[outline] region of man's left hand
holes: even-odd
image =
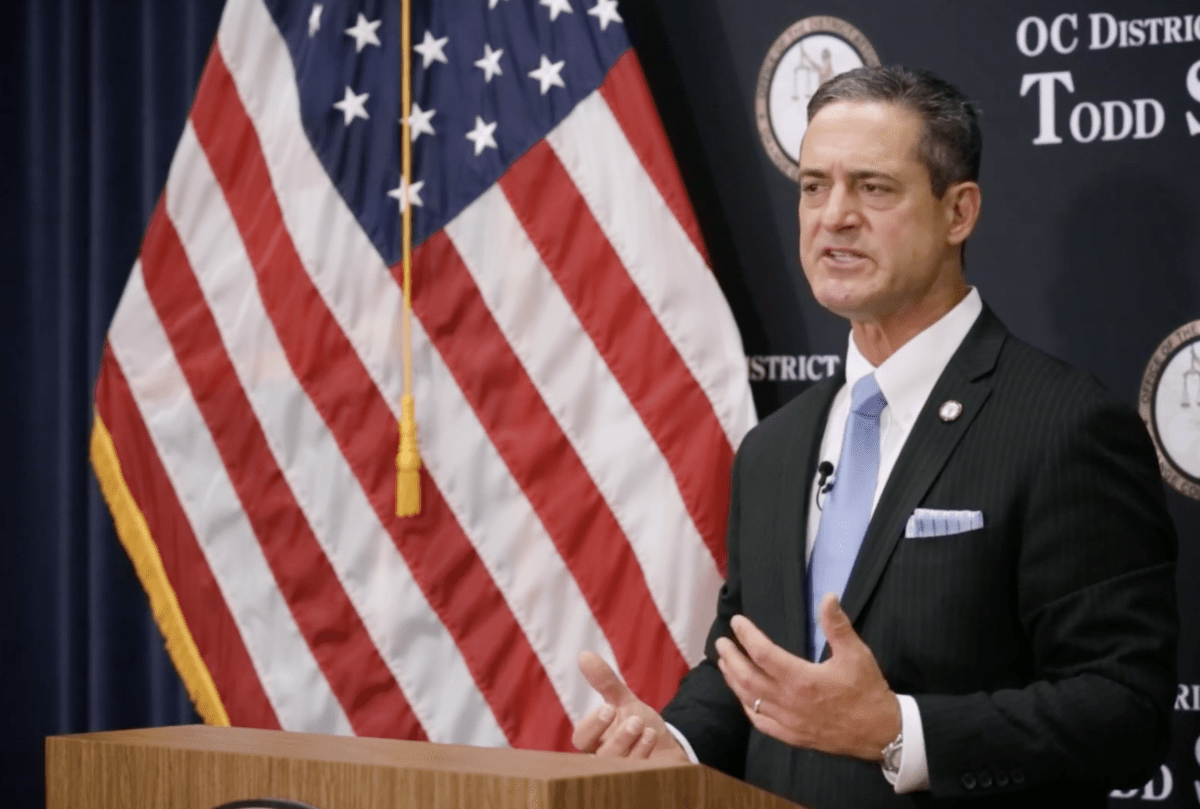
[[[794,746],[879,762],[882,749],[898,735],[901,725],[899,703],[882,674],[870,650],[859,637],[833,594],[827,594],[820,605],[820,621],[831,648],[831,658],[818,664],[796,656],[778,647],[745,616],[735,616],[730,624],[745,654],[728,638],[719,638],[715,645],[720,657],[717,665],[758,731]]]

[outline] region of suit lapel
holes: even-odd
[[[786,634],[785,648],[800,656],[807,654],[808,599],[805,549],[811,485],[816,472],[821,442],[832,401],[844,382],[844,370],[836,375],[816,385],[800,404],[802,408],[795,416],[794,444],[784,456],[785,460],[779,479],[778,502],[783,506],[775,510],[778,522],[774,535],[781,544],[780,559],[785,566],[783,602],[786,615],[783,624]]]
[[[886,484],[869,525],[842,599],[842,606],[853,624],[857,620],[875,588],[892,553],[903,534],[907,520],[942,471],[951,454],[980,411],[991,391],[991,374],[1007,331],[986,306],[939,379],[917,419]],[[949,422],[941,420],[938,410],[946,400],[956,400],[963,405],[961,416]]]

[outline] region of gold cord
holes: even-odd
[[[411,73],[411,13],[410,0],[401,0],[400,48],[401,52],[401,96],[402,215],[402,249],[403,283],[402,324],[403,389],[399,427],[399,444],[396,462],[397,470],[397,489],[396,512],[399,517],[414,516],[420,512],[420,460],[412,382],[411,330],[411,294],[412,208],[408,198],[412,183],[412,158],[410,126],[412,86]]]

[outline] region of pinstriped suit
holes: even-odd
[[[971,805],[1102,806],[1112,785],[1144,783],[1165,751],[1174,687],[1177,620],[1174,593],[1175,534],[1166,509],[1155,456],[1140,419],[1091,380],[1012,337],[986,306],[931,393],[885,485],[845,591],[843,607],[874,654],[893,691],[915,695],[922,715],[932,791],[896,796],[875,764],[790,747],[754,731],[717,669],[714,640],[730,633],[727,620],[741,612],[792,654],[805,654],[807,625],[803,551],[808,499],[827,413],[842,379],[821,382],[773,415],[746,436],[735,463],[728,533],[729,569],[704,661],[687,675],[662,716],[686,735],[701,761],[811,807],[939,806],[970,798]],[[904,539],[904,523],[916,507],[982,510],[985,528],[952,536]],[[949,398],[964,404],[960,419],[943,423],[936,409]]]

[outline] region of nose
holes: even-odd
[[[824,228],[831,231],[837,231],[860,226],[862,221],[856,197],[843,183],[835,183],[830,190],[821,217],[821,223]]]

